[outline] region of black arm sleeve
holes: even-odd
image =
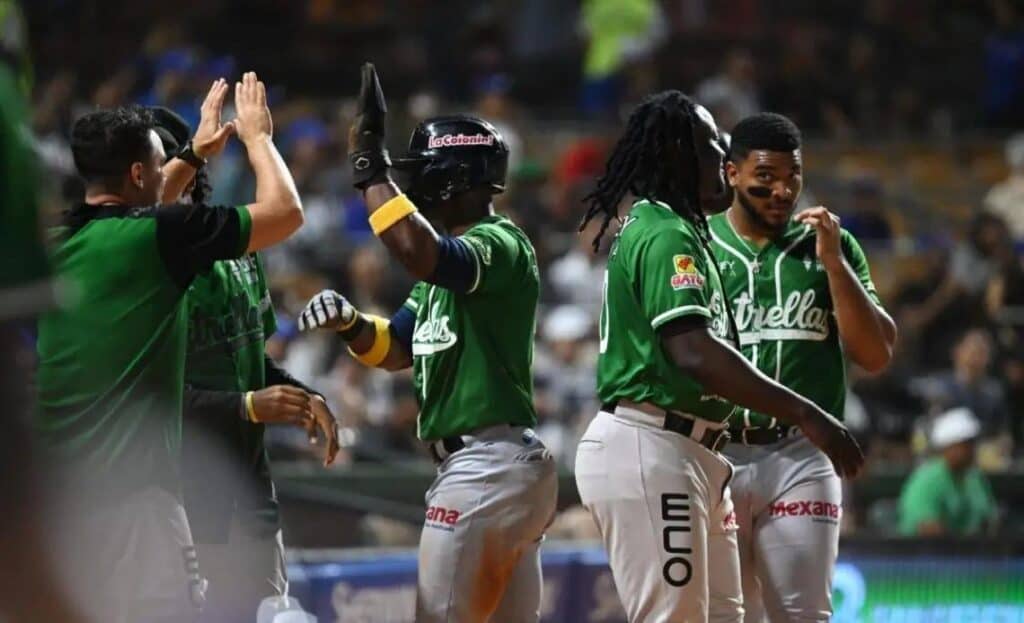
[[[183,414],[185,418],[200,421],[208,421],[212,419],[238,418],[247,419],[244,404],[244,393],[238,392],[200,389],[186,385],[184,393]]]
[[[270,357],[265,355],[264,359],[265,369],[265,382],[268,387],[274,385],[287,385],[297,387],[304,390],[311,395],[317,395],[323,397],[321,393],[304,384],[289,373],[275,361]]]
[[[457,238],[444,236],[439,239],[439,251],[437,263],[433,273],[425,281],[449,290],[462,293],[469,292],[478,281],[478,267],[472,251],[466,242]]]
[[[415,326],[416,316],[414,312],[408,308],[403,306],[390,318],[390,331],[394,340],[402,346],[408,354],[412,354],[412,340]]]
[[[243,226],[238,208],[217,206],[173,204],[159,207],[156,212],[156,234],[160,256],[173,279],[183,289],[187,288],[195,276],[210,269],[215,261],[239,257],[245,253],[248,233]]]

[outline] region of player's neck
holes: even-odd
[[[763,247],[778,236],[779,232],[770,229],[766,229],[750,219],[744,208],[734,204],[727,209],[725,215],[730,224],[735,232],[746,241],[753,245],[758,249]]]

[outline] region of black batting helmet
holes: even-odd
[[[502,136],[493,125],[479,118],[468,115],[450,115],[425,120],[416,127],[411,136],[408,154],[392,161],[400,175],[399,181],[404,191],[418,204],[431,204],[475,188],[487,188],[493,195],[505,191],[509,149]]]

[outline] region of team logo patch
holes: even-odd
[[[705,280],[698,270],[693,257],[689,255],[680,254],[673,257],[673,264],[675,273],[670,280],[670,284],[674,290],[691,289],[702,289],[705,283]]]
[[[427,508],[425,518],[425,527],[452,532],[461,514],[458,510],[450,509],[438,506],[431,506]]]
[[[493,135],[485,135],[481,133],[471,135],[461,134],[447,134],[428,138],[428,148],[433,149],[445,147],[488,146],[493,145],[495,138]]]
[[[772,517],[809,517],[812,521],[836,524],[842,515],[842,505],[824,501],[800,500],[794,501],[779,501],[770,505],[768,514]]]

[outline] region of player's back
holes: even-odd
[[[415,384],[420,405],[419,434],[422,439],[437,439],[500,423],[531,426],[537,422],[532,395],[532,376],[533,346],[539,290],[539,277],[534,250],[525,233],[504,216],[490,216],[471,227],[462,237],[470,246],[478,263],[480,279],[468,293],[459,293],[426,283],[418,283],[406,305],[417,314],[412,346]]]
[[[141,209],[125,214],[93,219],[76,231],[61,227],[53,233],[63,239],[53,252],[55,270],[68,295],[66,304],[39,317],[39,396],[35,426],[45,450],[56,454],[67,467],[73,467],[77,479],[94,479],[113,492],[156,481],[174,486],[180,430],[181,393],[186,330],[182,290],[174,283],[161,260],[156,238],[156,221],[151,210]]]

